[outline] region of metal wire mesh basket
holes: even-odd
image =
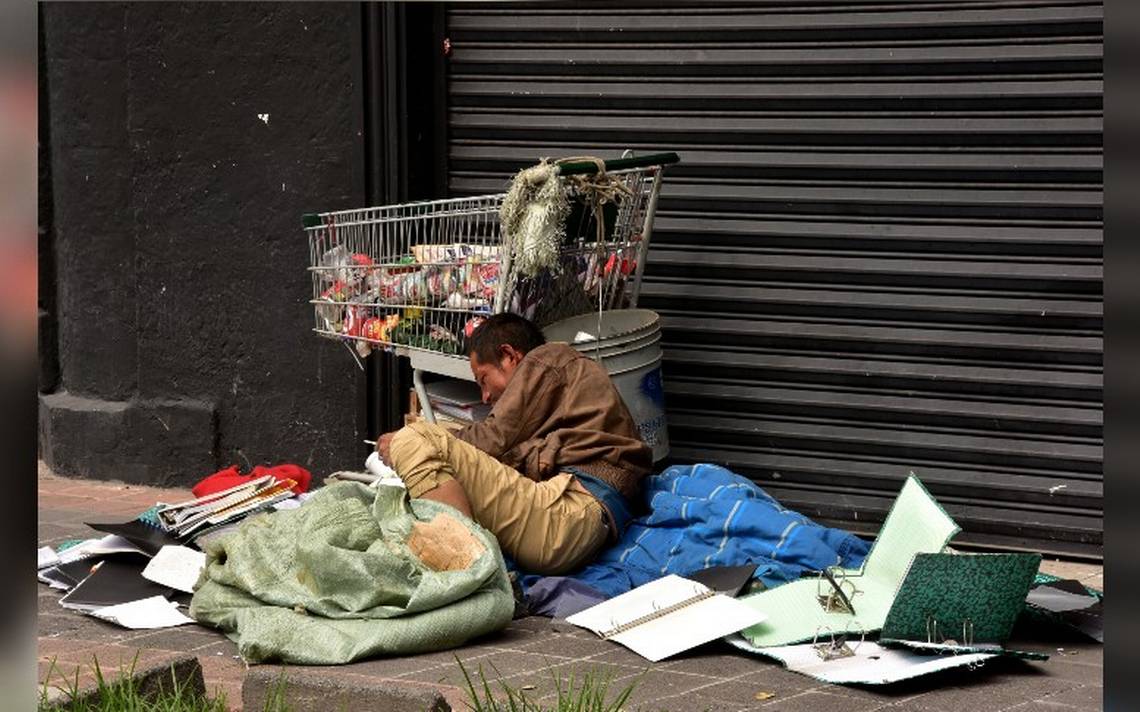
[[[372,348],[390,348],[403,355],[431,354],[464,357],[466,339],[486,315],[510,310],[543,325],[577,314],[636,306],[664,166],[678,161],[676,153],[606,161],[605,172],[624,187],[615,200],[599,204],[575,187],[569,176],[595,174],[599,168],[592,162],[562,163],[559,172],[570,208],[565,219],[565,232],[552,265],[530,275],[517,270],[516,248],[504,242],[499,213],[507,193],[305,215],[303,220],[309,241],[315,333],[351,344],[355,352],[365,356]]]

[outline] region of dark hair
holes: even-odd
[[[490,316],[475,329],[468,341],[466,350],[468,355],[475,354],[481,363],[497,363],[499,359],[499,347],[504,344],[508,344],[525,354],[531,350],[546,343],[546,339],[537,325],[525,318],[513,313],[505,312]]]

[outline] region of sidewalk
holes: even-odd
[[[525,688],[529,697],[550,704],[553,687],[550,670],[580,679],[589,670],[615,678],[611,689],[620,690],[643,674],[627,708],[668,711],[761,709],[826,712],[1006,710],[1070,712],[1102,709],[1103,647],[1087,639],[1050,632],[1046,639],[1024,631],[1011,647],[1050,653],[1048,662],[993,659],[978,669],[951,671],[890,686],[849,687],[826,684],[782,668],[778,663],[742,654],[720,641],[654,665],[620,646],[538,616],[514,621],[503,631],[456,650],[399,658],[388,658],[335,667],[288,667],[289,686],[301,697],[316,690],[340,689],[342,700],[372,703],[346,707],[380,709],[379,699],[423,700],[438,692],[454,709],[467,709],[457,656],[472,673],[482,665],[489,681],[501,678],[513,688]],[[280,675],[281,666],[246,666],[237,656],[236,646],[211,628],[191,626],[155,631],[130,631],[59,607],[59,592],[39,586],[38,649],[41,681],[53,661],[64,674],[73,677],[78,666],[81,683],[91,680],[90,663],[96,656],[103,670],[114,672],[136,659],[139,668],[162,664],[192,653],[201,663],[209,692],[224,691],[232,709],[240,711],[245,680],[248,709],[259,709],[266,682]],[[38,545],[54,545],[66,539],[96,536],[83,521],[130,519],[159,500],[175,501],[189,497],[186,491],[56,477],[40,463]],[[1099,565],[1046,561],[1041,569],[1103,590],[1103,570]]]

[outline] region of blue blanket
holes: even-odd
[[[722,467],[710,464],[687,466],[673,466],[643,481],[642,496],[649,513],[634,520],[618,543],[603,551],[592,564],[565,577],[598,591],[603,597],[613,597],[670,573],[685,574],[708,567],[758,564],[754,576],[771,588],[827,566],[859,568],[871,545],[845,530],[824,527],[783,506],[753,482]],[[560,577],[521,576],[522,587],[526,593],[558,590],[551,580]]]

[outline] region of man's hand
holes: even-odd
[[[391,441],[395,433],[390,431],[389,433],[385,433],[378,437],[376,444],[376,450],[379,454],[382,461],[390,466],[391,466],[390,455],[390,447]]]

